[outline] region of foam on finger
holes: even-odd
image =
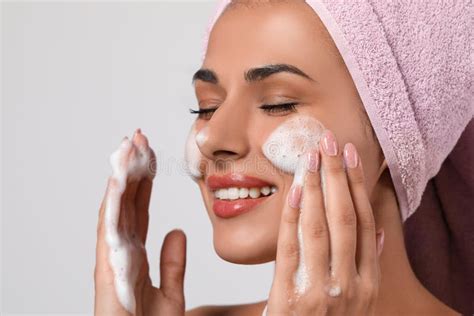
[[[152,150],[149,148],[147,138],[138,129],[132,140],[124,138],[119,147],[110,157],[110,162],[112,169],[111,181],[114,185],[111,186],[106,196],[105,217],[105,239],[108,246],[108,255],[109,263],[114,274],[114,283],[118,299],[124,308],[131,313],[135,313],[136,304],[134,292],[135,286],[144,255],[145,250],[144,247],[135,231],[128,231],[119,226],[122,197],[127,188],[127,184],[133,181],[139,181],[146,177],[153,179],[154,175],[154,163]]]

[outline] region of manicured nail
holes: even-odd
[[[384,229],[382,228],[377,232],[376,236],[377,242],[377,255],[380,256],[382,252],[384,245]]]
[[[319,153],[317,150],[313,150],[308,153],[307,162],[308,160],[308,170],[311,172],[317,172],[319,168]]]
[[[300,206],[301,197],[302,193],[302,189],[301,185],[293,185],[290,190],[288,197],[288,203],[290,207],[295,208],[299,208]]]
[[[356,168],[358,164],[358,155],[355,146],[351,143],[347,143],[344,147],[344,160],[347,167],[352,168]]]
[[[335,136],[334,135],[331,131],[327,130],[325,130],[323,140],[323,148],[326,154],[330,156],[336,156],[338,148]]]

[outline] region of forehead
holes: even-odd
[[[225,11],[216,22],[210,34],[205,60],[202,68],[211,68],[220,74],[224,71],[229,74],[235,71],[241,73],[245,69],[265,64],[288,63],[302,69],[312,77],[316,77],[322,71],[331,64],[332,55],[330,51],[331,40],[326,30],[316,13],[303,1],[292,1],[251,7],[237,6]]]

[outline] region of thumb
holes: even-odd
[[[160,268],[160,288],[164,295],[166,297],[184,306],[184,279],[186,263],[186,236],[183,231],[179,229],[175,229],[168,233],[165,237],[161,251]]]

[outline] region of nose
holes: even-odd
[[[246,156],[249,150],[249,143],[247,130],[249,119],[248,112],[237,104],[228,102],[223,102],[213,114],[205,127],[200,131],[196,137],[196,141],[203,156],[210,160],[214,161],[222,159],[234,161]]]

